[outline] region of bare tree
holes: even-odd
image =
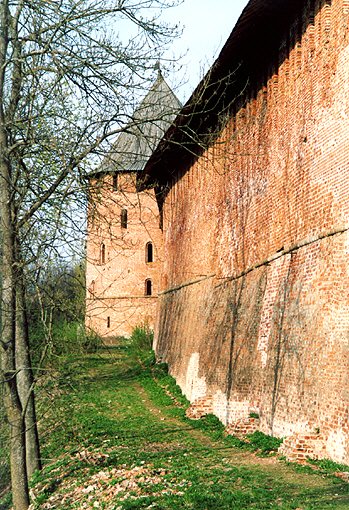
[[[33,449],[33,436],[29,440],[29,433],[36,428],[35,407],[33,397],[33,377],[30,364],[26,317],[24,270],[27,263],[25,245],[33,232],[33,225],[43,220],[53,206],[67,196],[67,182],[77,181],[86,170],[88,157],[100,155],[106,141],[129,125],[133,103],[149,81],[155,60],[159,58],[159,47],[173,36],[173,29],[162,24],[158,20],[161,9],[176,3],[160,0],[61,0],[54,2],[39,0],[0,0],[0,209],[2,244],[2,273],[1,378],[4,389],[4,402],[11,435],[11,471],[14,509],[19,510],[25,509],[29,506],[28,475],[41,466],[38,447]]]

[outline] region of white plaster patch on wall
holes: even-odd
[[[315,431],[310,429],[308,421],[304,421],[298,420],[292,423],[292,417],[290,417],[290,421],[283,421],[275,420],[272,430],[270,424],[269,420],[265,420],[262,415],[261,419],[260,426],[261,431],[266,434],[270,434],[272,432],[275,437],[280,437],[278,438],[287,437],[296,434],[312,433]]]
[[[264,295],[266,296],[263,301],[260,324],[258,334],[257,351],[260,353],[262,369],[266,367],[268,355],[268,347],[270,332],[271,334],[275,304],[281,281],[281,279],[284,273],[285,269],[289,263],[290,256],[289,255],[280,258],[272,262],[269,271],[266,290]]]
[[[326,450],[329,455],[334,461],[339,462],[344,462],[346,456],[346,452],[347,440],[348,438],[343,429],[340,428],[331,432],[328,437],[326,445]]]
[[[213,415],[214,413],[225,426],[227,423],[227,399],[226,394],[219,390],[213,395]]]
[[[250,402],[246,400],[244,401],[234,401],[230,400],[227,406],[227,419],[225,420],[226,424],[230,424],[240,419],[247,418],[249,415]]]
[[[186,375],[185,385],[184,392],[189,401],[192,402],[199,398],[204,397],[207,393],[206,377],[199,378],[199,373],[199,363],[200,355],[196,352],[191,355],[188,365]]]
[[[338,321],[338,332],[336,340],[343,344],[345,350],[347,350],[348,342],[349,320],[349,305],[343,303],[337,310],[337,317],[339,317],[341,322]]]

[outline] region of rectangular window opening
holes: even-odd
[[[128,216],[127,209],[122,209],[121,212],[121,228],[127,229],[128,223]]]
[[[113,178],[112,187],[113,191],[118,191],[118,175],[116,172],[114,175],[113,173]]]

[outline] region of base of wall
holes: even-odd
[[[286,458],[287,461],[299,463],[305,463],[307,459],[317,460],[327,458],[326,451],[326,443],[324,438],[321,434],[307,433],[296,433],[284,439],[283,444],[278,448],[278,453]],[[233,435],[243,440],[248,435],[260,430],[260,419],[257,417],[249,417],[241,418],[227,425],[225,432],[228,435]],[[186,411],[186,417],[190,419],[198,420],[209,414],[213,414],[213,398],[209,395],[195,400]]]
[[[206,396],[201,398],[196,399],[189,407],[186,411],[186,418],[197,420],[209,414],[213,414],[213,398],[209,396]]]
[[[317,460],[327,458],[326,449],[326,444],[324,438],[321,434],[299,433],[287,437],[279,448],[278,453],[286,457],[286,461],[301,463],[305,463],[307,459]]]
[[[104,339],[116,337],[130,337],[135,327],[145,325],[153,329],[155,320],[157,304],[157,296],[151,296],[145,297],[140,297],[113,298],[87,299],[85,325],[87,329],[93,331]]]
[[[241,439],[259,430],[260,421],[259,418],[253,417],[246,417],[248,418],[243,418],[231,423],[226,427],[225,432],[228,435],[232,435],[237,437]]]

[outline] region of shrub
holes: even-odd
[[[155,357],[154,353],[152,349],[153,339],[153,331],[146,325],[142,325],[144,326],[139,326],[134,329],[128,343],[128,352],[129,356],[142,366],[146,365],[147,366],[153,365],[155,362]]]
[[[82,337],[81,344],[84,351],[88,353],[93,353],[98,351],[103,345],[103,341],[99,335],[93,331],[88,331],[86,332],[84,328],[81,333]]]
[[[152,350],[153,338],[153,331],[146,325],[138,326],[134,329],[130,338],[130,346],[139,350],[147,351]]]
[[[276,452],[283,440],[275,437],[269,436],[259,431],[257,431],[252,434],[248,435],[248,440],[253,450],[258,450],[262,454],[268,454],[272,452]]]
[[[35,330],[30,332],[30,339],[33,362],[34,366],[38,364],[41,359],[43,353],[45,353],[44,360],[44,365],[55,365],[59,364],[59,358],[64,358],[81,354],[96,352],[103,344],[102,340],[97,334],[92,331],[86,331],[84,324],[76,321],[69,322],[67,321],[61,321],[52,324],[52,328],[49,335],[45,332],[43,327],[39,327]]]

